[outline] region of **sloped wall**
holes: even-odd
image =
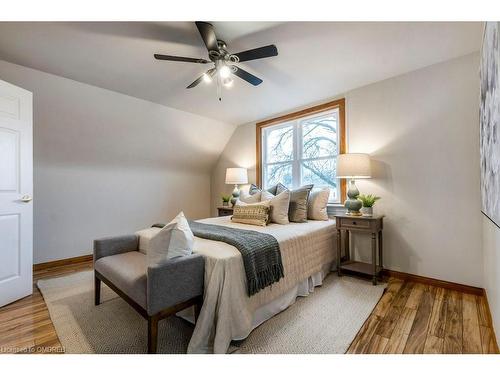
[[[210,173],[235,126],[114,92],[6,62],[0,60],[0,78],[33,92],[34,104],[34,262],[38,263],[77,256],[91,253],[93,239],[103,236],[131,233],[154,223],[168,221],[182,209],[189,218],[200,218],[210,216]]]

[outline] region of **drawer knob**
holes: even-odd
[[[355,225],[358,223],[354,221],[353,220],[352,224]]]

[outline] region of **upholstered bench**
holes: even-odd
[[[148,266],[147,255],[139,251],[139,237],[135,234],[115,237],[103,238],[94,241],[95,302],[96,306],[100,304],[100,297],[101,281],[107,285],[128,303],[142,316],[148,321],[148,353],[156,353],[157,349],[158,321],[191,306],[195,305],[195,319],[197,318],[202,302],[204,274],[204,259],[201,255],[195,254],[174,258],[158,265]]]

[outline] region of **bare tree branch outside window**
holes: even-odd
[[[322,114],[302,121],[298,120],[288,125],[267,129],[265,177],[265,185],[270,186],[280,182],[288,186],[293,186],[293,183],[299,181],[300,185],[312,183],[317,187],[329,186],[332,191],[331,199],[338,200],[338,181],[336,177],[336,157],[339,151],[337,128],[337,111],[326,115]],[[301,176],[294,178],[294,163],[299,163],[295,169]],[[295,136],[301,139],[297,142]],[[297,143],[300,144],[297,150]]]

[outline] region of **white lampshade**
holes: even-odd
[[[371,178],[371,173],[370,158],[368,154],[354,153],[347,154],[339,154],[337,158],[337,178],[351,178],[355,179],[366,178]]]
[[[248,169],[242,168],[227,168],[226,171],[226,176],[225,183],[228,184],[244,184],[248,183],[247,170]]]

